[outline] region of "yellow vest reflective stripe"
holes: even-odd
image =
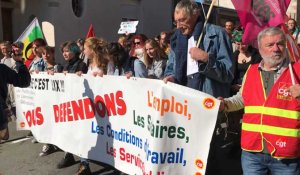
[[[264,133],[277,135],[284,136],[296,137],[300,137],[300,130],[298,129],[294,129],[278,127],[264,125],[256,124],[243,123],[242,126],[242,130],[254,132],[260,132]]]
[[[245,114],[262,114],[275,116],[285,118],[292,119],[296,119],[294,120],[300,119],[300,112],[296,111],[282,109],[269,107],[259,106],[245,106],[245,110],[244,108]]]

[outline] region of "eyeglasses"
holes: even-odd
[[[186,17],[184,18],[182,18],[177,20],[173,22],[173,26],[174,24],[175,26],[185,24],[185,22],[189,19]]]
[[[134,42],[134,45],[140,45],[142,43],[140,42]]]

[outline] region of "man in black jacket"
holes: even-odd
[[[4,110],[6,108],[6,104],[5,102],[7,97],[7,93],[8,89],[7,84],[11,84],[17,87],[27,87],[30,85],[31,77],[27,68],[23,63],[22,61],[22,57],[13,56],[16,62],[16,68],[17,72],[8,67],[4,64],[0,64],[0,116],[0,140],[8,140],[9,136],[8,129],[8,122],[7,117]]]

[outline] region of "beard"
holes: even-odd
[[[263,59],[265,65],[267,65],[269,67],[275,68],[281,64],[286,57],[286,52],[276,52],[271,55],[261,55]]]

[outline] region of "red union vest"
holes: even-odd
[[[293,158],[300,157],[300,102],[291,96],[287,89],[292,83],[288,67],[284,70],[271,89],[267,98],[263,87],[263,83],[261,73],[258,69],[258,64],[250,66],[245,76],[245,80],[242,93],[245,109],[245,113],[243,117],[241,143],[242,150],[253,152],[261,152],[263,149],[263,140],[264,138],[268,150],[273,157],[278,158]],[[299,83],[300,71],[300,63],[293,63],[293,69],[295,74],[296,84]]]

